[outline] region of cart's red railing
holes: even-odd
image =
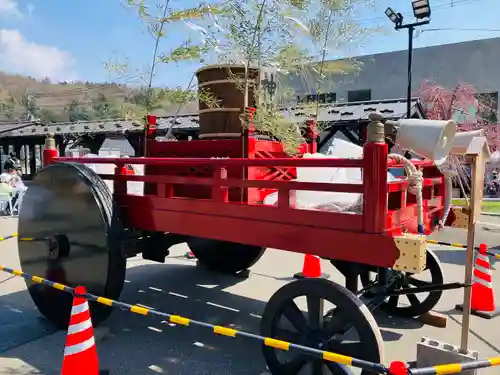
[[[380,143],[369,143],[364,146],[364,159],[232,159],[155,158],[53,158],[48,162],[71,162],[91,164],[115,164],[115,173],[100,176],[113,182],[114,197],[121,209],[121,216],[127,227],[145,231],[168,232],[185,235],[313,254],[324,257],[385,267],[392,266],[400,254],[389,233],[401,233],[402,228],[412,231],[416,228],[416,204],[411,201],[411,194],[406,194],[405,182],[387,183],[387,145]],[[363,184],[342,184],[287,181],[251,180],[228,177],[227,169],[251,166],[270,166],[350,168],[363,168]],[[363,195],[362,214],[338,213],[315,210],[295,209],[293,205],[296,190],[327,192],[359,193]],[[172,174],[138,176],[124,174],[123,165],[159,165],[203,166],[213,174],[209,177],[183,176]],[[227,199],[229,187],[244,189],[265,187],[278,193],[278,207],[260,204],[250,204]],[[183,198],[175,195],[174,186],[180,184],[199,185],[207,190],[207,199]],[[433,202],[433,192],[441,180],[428,172],[428,178],[423,183],[431,190],[424,194],[426,209],[434,209],[440,207],[440,202]],[[140,181],[157,186],[154,194],[137,195],[127,194],[127,182]],[[425,228],[429,231],[433,229],[432,218],[427,217]],[[334,246],[324,246],[334,240]]]
[[[328,212],[301,210],[294,210],[295,190],[326,192],[337,192],[366,194],[362,184],[320,183],[289,181],[248,180],[227,178],[227,168],[241,167],[278,166],[358,168],[363,168],[363,159],[292,159],[288,158],[278,159],[236,159],[176,158],[95,158],[88,159],[72,158],[57,158],[56,161],[95,164],[116,164],[115,175],[99,175],[104,179],[113,181],[113,188],[117,201],[130,207],[138,205],[152,209],[183,211],[209,215],[221,215],[267,221],[283,221],[293,225],[301,224],[326,228],[359,232],[364,231],[363,219],[361,215],[337,213],[333,216]],[[175,165],[208,166],[213,170],[212,177],[176,176],[172,175],[122,175],[122,165],[133,164],[171,166]],[[228,202],[228,188],[264,188],[278,191],[278,207],[232,202]],[[189,199],[174,196],[173,187],[177,184],[185,184],[205,186],[211,186],[211,199]],[[157,194],[143,196],[127,195],[126,182],[138,182],[153,183],[157,185]],[[381,228],[378,232],[382,232],[385,228]]]
[[[388,164],[393,168],[403,167],[396,163],[385,159],[377,166],[366,167],[367,158],[357,159],[254,159],[160,158],[93,158],[89,159],[60,157],[54,161],[96,164],[116,164],[115,175],[100,175],[104,179],[113,180],[115,195],[123,197],[118,199],[122,204],[133,205],[146,205],[152,209],[187,210],[205,214],[216,213],[231,216],[260,218],[264,220],[278,220],[296,224],[314,225],[334,229],[371,233],[381,233],[386,230],[395,231],[399,229],[401,221],[409,220],[415,214],[415,202],[406,200],[407,181],[386,182]],[[257,167],[261,166],[300,167],[358,168],[363,168],[364,184],[318,183],[287,181],[244,180],[227,177],[227,167]],[[294,192],[298,190],[325,192],[358,193],[364,195],[363,206],[363,215],[299,210],[289,211],[293,206]],[[122,175],[122,167],[127,164],[166,166],[209,166],[213,171],[212,178],[188,176],[158,175]],[[277,212],[275,207],[266,207],[251,205],[243,205],[232,202],[231,206],[219,204],[228,202],[228,191],[229,187],[246,189],[251,188],[270,189],[278,191],[278,212],[286,209],[287,213]],[[174,196],[172,186],[186,184],[212,187],[211,199],[192,202]],[[127,195],[126,182],[137,182],[154,183],[158,187],[156,196],[140,197]],[[401,192],[400,204],[392,208],[387,205],[387,193],[397,193]],[[424,179],[424,188],[442,184],[443,176]],[[444,201],[430,202],[434,211],[441,210]],[[429,161],[418,161],[414,163],[422,168],[434,165]],[[176,198],[182,200],[178,202],[169,201],[165,203],[165,198]],[[236,211],[234,205],[239,205]],[[428,232],[431,227],[427,225]]]
[[[53,161],[66,162],[72,162],[92,164],[114,164],[118,166],[122,166],[127,164],[138,165],[180,166],[184,165],[195,166],[227,167],[264,166],[299,167],[361,168],[365,167],[363,159],[349,159],[327,158],[316,159],[314,158],[299,159],[287,158],[259,159],[235,158],[157,158],[153,157],[139,158],[134,157],[126,158],[88,158],[56,157]]]

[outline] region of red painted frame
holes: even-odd
[[[389,166],[393,168],[403,166],[387,160],[388,148],[385,143],[367,143],[364,147],[363,159],[296,159],[286,158],[264,159],[235,158],[221,159],[193,158],[96,158],[88,159],[63,157],[54,159],[48,162],[69,162],[116,165],[115,175],[102,175],[101,178],[113,180],[115,201],[119,204],[126,225],[140,230],[168,232],[312,254],[328,258],[385,267],[391,267],[400,255],[392,237],[405,231],[416,233],[416,198],[406,191],[406,181],[387,182],[387,171]],[[236,167],[240,168],[257,167],[318,167],[363,168],[363,184],[310,183],[291,181],[281,181],[233,178],[228,177],[227,169]],[[295,209],[293,203],[295,190],[361,193],[363,197],[363,215]],[[429,160],[414,164],[424,172],[424,186],[425,230],[427,234],[433,231],[442,213],[445,193],[443,177]],[[209,166],[214,172],[212,177],[201,177],[162,175],[122,175],[122,167],[126,164],[140,164],[159,167],[198,166]],[[228,192],[230,187],[246,189],[266,189],[278,191],[278,206],[274,207],[248,202],[230,202]],[[210,189],[212,195],[206,199],[197,199],[174,196],[174,185],[202,185]],[[136,196],[127,194],[127,181],[140,181],[157,185],[155,195]]]
[[[148,141],[148,157],[163,158],[239,158],[260,159],[289,158],[284,151],[281,143],[277,141],[261,140],[251,136],[243,136],[233,139],[184,141],[174,142],[168,142]],[[236,179],[265,180],[281,180],[288,181],[296,178],[296,168],[292,166],[282,167],[269,164],[261,167],[251,166],[244,167],[234,166],[227,168],[228,177]],[[174,176],[211,177],[213,172],[210,165],[185,165],[164,164],[160,165],[145,165],[145,175],[165,175]],[[243,190],[234,187],[229,190],[229,200],[250,203],[262,202],[266,196],[275,191],[265,188],[250,188]],[[182,184],[175,184],[174,189],[174,196],[201,199],[210,199],[210,191],[207,187],[189,183],[187,181]],[[145,189],[147,194],[156,194],[156,184],[147,182]],[[302,144],[298,150],[298,157],[309,151],[309,144]]]

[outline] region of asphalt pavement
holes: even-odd
[[[195,261],[185,259],[183,255],[187,250],[183,244],[173,248],[165,264],[153,263],[138,257],[129,260],[125,287],[120,300],[133,304],[138,303],[162,311],[251,332],[259,332],[260,317],[266,302],[276,290],[293,279],[293,274],[301,270],[303,256],[277,250],[269,250],[253,268],[249,279],[218,275],[196,266]],[[97,329],[97,344],[101,368],[110,370],[111,374],[239,375],[259,375],[267,373],[259,344],[246,339],[221,337],[201,328],[172,326],[158,318],[141,316],[122,311],[115,311],[107,321]],[[0,273],[0,374],[18,375],[39,374],[59,374],[66,332],[55,331],[40,315],[31,300],[23,280],[5,273]],[[461,315],[453,307],[462,301],[463,290],[445,291],[436,311],[448,315],[448,328],[442,329],[424,325],[419,320],[390,317],[378,312],[375,316],[382,332],[385,346],[385,363],[395,360],[414,361],[416,353],[416,343],[424,336],[456,345],[460,343]],[[500,356],[500,338],[497,327],[500,317],[490,321],[472,317],[469,348],[479,351],[481,357]],[[442,261],[446,282],[463,281],[464,249],[430,246]],[[15,239],[0,242],[0,264],[14,268],[19,266]],[[494,252],[497,246],[500,253],[500,228],[489,229],[478,225],[477,243],[486,242]],[[466,234],[464,230],[448,229],[431,238],[449,242],[465,242]],[[0,219],[0,237],[16,231],[16,219]],[[327,262],[323,261],[323,270],[329,273],[332,280],[343,284],[343,277]],[[500,294],[500,272],[493,270],[494,287]],[[480,221],[500,224],[500,218],[484,216]],[[481,371],[487,375],[498,374],[500,370],[496,368]]]

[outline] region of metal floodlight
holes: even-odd
[[[398,24],[402,22],[402,16],[398,14],[390,7],[388,7],[385,12],[386,15],[394,24]]]
[[[418,19],[429,18],[431,14],[431,8],[430,10],[429,0],[412,0],[412,4],[414,16]]]

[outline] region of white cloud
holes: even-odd
[[[19,31],[14,29],[0,29],[0,70],[20,74],[27,75],[41,79],[48,77],[54,81],[68,81],[77,79],[74,69],[73,71],[75,60],[71,54],[54,46],[39,44],[33,42],[27,41]]]
[[[19,8],[19,6],[17,0],[0,0],[0,16],[9,16],[22,17],[23,15]]]

